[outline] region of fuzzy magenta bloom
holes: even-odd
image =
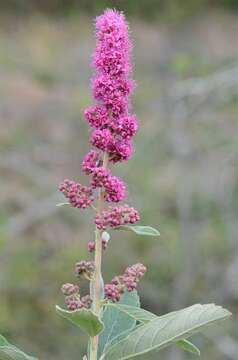
[[[71,180],[66,179],[64,182],[59,185],[59,189],[65,196],[73,207],[80,208],[84,209],[89,207],[92,203],[94,200],[94,198],[91,187],[84,186]]]
[[[118,140],[110,147],[108,147],[109,157],[110,161],[114,163],[124,161],[126,161],[130,159],[132,155],[133,151],[133,147],[131,142],[126,140]]]
[[[132,91],[135,83],[131,80],[121,78],[117,78],[113,79],[108,75],[103,74],[93,80],[92,86],[93,90],[93,94],[96,100],[101,101],[105,105],[106,109],[110,110],[114,116],[123,115],[128,113],[129,100],[129,96]]]
[[[91,186],[94,188],[99,188],[104,187],[107,182],[109,177],[111,177],[111,172],[110,170],[103,167],[99,167],[93,171],[92,179],[91,182]]]
[[[100,153],[94,150],[91,150],[84,158],[82,165],[82,168],[86,175],[88,175],[92,173],[97,167],[100,163]]]
[[[122,205],[122,206],[111,208],[108,209],[110,210],[104,210],[101,215],[97,215],[95,219],[95,222],[98,229],[103,230],[104,230],[108,227],[116,227],[134,223],[140,219],[138,211],[133,208],[134,207],[130,207],[127,205]]]
[[[126,22],[123,14],[112,10],[106,10],[103,15],[99,16],[96,20],[97,42],[97,48],[94,57],[94,63],[96,68],[100,71],[106,74],[110,74],[112,76],[119,76],[128,75],[131,69],[130,61],[129,57],[131,46],[128,35],[128,26]]]
[[[113,143],[113,137],[111,131],[108,129],[97,129],[92,133],[91,140],[92,145],[103,151],[107,151],[108,147]]]
[[[127,139],[128,140],[132,138],[136,133],[138,129],[138,125],[137,120],[135,115],[131,116],[126,116],[121,117],[116,121],[111,123],[111,126],[113,130],[114,130],[116,134],[120,135],[123,139]]]
[[[125,198],[126,194],[126,186],[124,182],[119,178],[115,176],[109,176],[104,185],[105,191],[104,197],[107,202],[119,202],[123,200]]]
[[[103,128],[109,124],[110,122],[109,115],[107,110],[106,107],[98,105],[94,106],[92,106],[86,109],[84,113],[84,115],[86,119],[89,123],[92,128],[99,129]]]

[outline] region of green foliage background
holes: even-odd
[[[107,7],[113,7],[125,11],[128,15],[137,16],[141,18],[152,19],[165,16],[175,18],[186,15],[192,15],[197,13],[197,12],[208,8],[213,9],[214,7],[224,9],[233,10],[238,8],[238,0],[154,0],[142,0],[138,1],[134,0],[73,0],[70,1],[66,0],[42,0],[38,1],[34,0],[16,0],[2,1],[0,2],[2,9],[5,9],[16,12],[24,12],[41,11],[53,14],[64,14],[62,15],[72,14],[76,11],[87,13],[93,15],[101,11]]]

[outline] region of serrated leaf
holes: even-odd
[[[139,308],[122,304],[109,303],[105,306],[114,307],[115,307],[129,316],[133,318],[138,322],[143,323],[147,323],[153,320],[158,317],[158,316],[146,310]],[[175,343],[177,345],[185,351],[191,352],[200,355],[200,352],[198,348],[190,342],[184,339],[181,340]],[[170,313],[159,317],[162,318],[169,317],[173,316],[174,312]],[[129,335],[129,332],[126,334],[125,335]]]
[[[159,350],[171,344],[187,338],[195,333],[200,332],[208,326],[214,323],[228,318],[231,314],[229,311],[213,304],[203,305],[198,304],[194,306],[157,318],[141,326],[133,331],[125,338],[108,348],[104,354],[102,355],[100,360],[123,360],[155,350]]]
[[[114,307],[106,307],[103,314],[102,319],[105,329],[100,335],[99,340],[99,345],[98,352],[99,356],[102,354],[106,347],[110,345],[113,339],[118,338],[124,333],[128,333],[130,331],[134,328],[136,324],[136,320],[130,317],[126,314],[124,314],[119,310]],[[131,292],[126,292],[122,297],[118,304],[127,304],[136,309],[140,305],[139,301],[139,297],[136,291]]]
[[[83,309],[71,311],[63,309],[58,306],[56,306],[56,312],[61,316],[65,318],[74,324],[78,326],[91,337],[95,336],[101,332],[104,328],[104,326],[102,322],[96,314],[92,311],[87,309]]]
[[[37,360],[37,359],[31,356],[30,356],[19,349],[15,346],[11,344],[1,335],[0,336],[0,360]]]
[[[181,340],[180,340],[176,342],[176,346],[177,345],[182,349],[185,351],[195,354],[199,356],[200,356],[200,351],[194,344],[189,341],[185,339]]]
[[[156,229],[150,226],[145,226],[127,225],[123,225],[125,226],[120,226],[115,229],[120,230],[127,230],[132,231],[138,235],[149,236],[160,236],[160,232]]]

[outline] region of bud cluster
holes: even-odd
[[[80,309],[85,308],[87,309],[91,307],[92,301],[89,295],[84,296],[80,297],[78,284],[76,285],[69,283],[65,283],[61,288],[62,293],[65,297],[65,303],[68,309],[72,311]]]
[[[91,279],[93,276],[95,268],[94,262],[92,261],[87,261],[83,260],[81,261],[76,263],[75,266],[75,273],[77,277],[84,276],[88,279]]]
[[[129,292],[136,290],[140,279],[143,277],[146,271],[146,267],[143,264],[140,263],[133,265],[125,270],[125,272],[123,275],[117,276],[112,279],[111,283],[105,285],[104,291],[105,293],[105,298],[106,298],[114,302],[116,302],[120,300],[121,296],[125,291],[126,290]]]
[[[103,230],[107,228],[108,227],[116,227],[125,225],[132,224],[139,220],[140,218],[138,211],[133,208],[134,207],[130,207],[127,205],[123,205],[121,206],[116,207],[112,208],[107,209],[109,210],[104,210],[102,213],[97,215],[95,219],[95,223],[97,227],[99,230]]]
[[[86,209],[87,208],[91,205],[94,200],[93,192],[91,187],[84,186],[71,180],[65,179],[59,186],[59,190],[63,193],[73,207],[78,208]]]
[[[79,286],[74,284],[68,283],[62,285],[61,290],[63,294],[65,297],[65,303],[68,309],[72,311],[73,310],[75,310],[85,308],[90,308],[92,303],[92,300],[89,295],[84,295],[86,296],[81,297],[79,291]],[[94,274],[94,262],[90,261],[80,261],[75,264],[75,275],[78,277],[84,276],[87,280],[91,280],[93,278]]]

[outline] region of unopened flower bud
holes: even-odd
[[[84,260],[77,263],[76,262],[75,268],[75,272],[76,276],[87,275],[85,276],[91,277],[94,271],[95,267],[94,262],[92,261],[84,261]]]
[[[61,288],[62,293],[66,296],[73,295],[73,294],[77,294],[79,291],[79,287],[76,285],[69,283],[65,283],[67,284],[63,284]]]

